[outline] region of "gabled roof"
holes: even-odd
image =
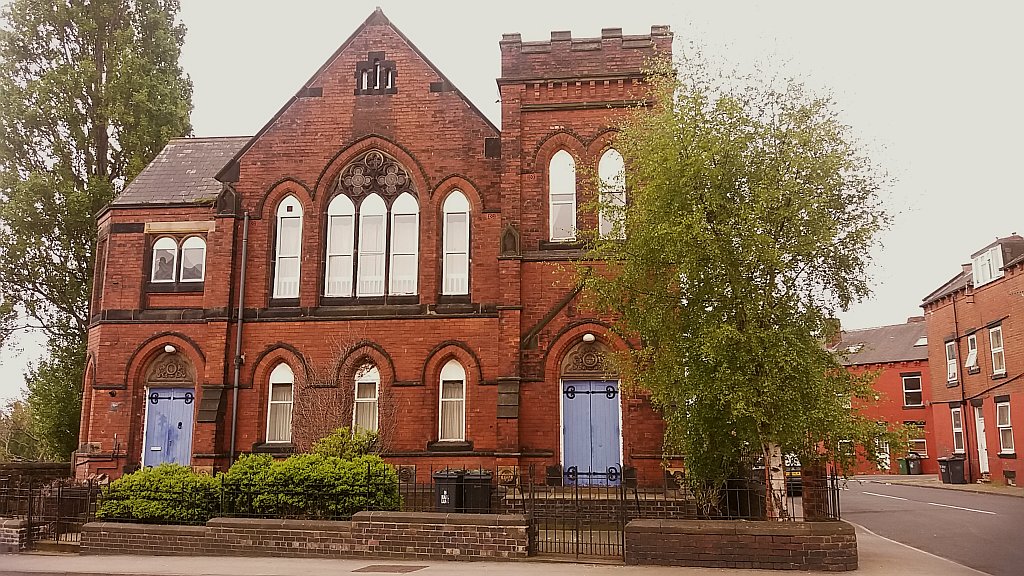
[[[928,295],[923,299],[922,306],[925,306],[944,297],[959,291],[973,284],[973,276],[970,264],[965,264],[963,270],[940,287]]]
[[[296,94],[290,98],[278,112],[226,163],[216,175],[217,179],[221,181],[229,181],[234,172],[233,168],[244,153],[260,139],[307,89],[312,87],[312,83],[325,72],[328,67],[335,62],[364,29],[372,25],[384,25],[390,27],[412,50],[421,59],[439,76],[441,80],[465,102],[471,110],[481,118],[496,134],[501,132],[440,70],[421,52],[417,46],[386,17],[379,6],[342,44],[312,76],[307,80]]]
[[[841,361],[845,366],[888,363],[904,361],[925,360],[929,357],[926,337],[926,324],[923,320],[901,324],[846,331],[842,331],[842,340],[831,349],[842,356]]]
[[[171,140],[164,148],[122,192],[111,202],[111,206],[167,204],[182,204],[214,201],[221,191],[223,186],[214,177],[223,166],[251,138],[247,137],[222,137],[218,138],[180,138]]]

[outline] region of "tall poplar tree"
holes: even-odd
[[[805,464],[830,460],[851,463],[852,446],[863,446],[861,455],[877,461],[883,441],[892,441],[896,453],[900,431],[865,418],[858,408],[876,400],[868,378],[852,377],[823,343],[836,329],[835,315],[869,294],[868,268],[878,232],[889,223],[879,197],[887,179],[860,150],[829,99],[811,96],[798,83],[723,80],[700,61],[680,62],[679,73],[661,66],[652,74],[655,108],[639,110],[623,128],[615,144],[626,160],[627,206],[610,200],[599,207],[621,228],[594,240],[593,258],[607,262],[602,271],[582,276],[597,303],[612,314],[621,333],[638,338],[639,347],[620,359],[626,382],[649,391],[667,421],[666,453],[684,453],[689,478],[712,490],[737,471],[738,462],[758,454],[781,469],[781,454],[798,454]]]
[[[13,0],[3,9],[0,33],[0,343],[15,338],[20,329],[38,328],[48,337],[47,356],[27,374],[28,398],[35,425],[51,457],[66,458],[77,444],[96,233],[95,215],[156,155],[169,139],[190,133],[191,83],[178,64],[186,29],[178,20],[179,0]]]

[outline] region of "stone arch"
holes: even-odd
[[[467,376],[467,386],[474,384],[483,384],[482,366],[476,353],[464,342],[455,340],[448,340],[437,345],[428,353],[424,365],[421,380],[426,386],[430,386],[439,377],[441,369],[447,361],[454,358],[460,361],[466,370]]]
[[[380,135],[372,134],[360,138],[342,147],[328,162],[320,173],[312,190],[312,198],[319,198],[319,213],[325,213],[327,205],[334,196],[334,184],[340,173],[359,157],[372,150],[378,150],[392,157],[405,168],[416,190],[421,192],[423,197],[429,196],[426,192],[432,189],[429,178],[420,162],[404,147]],[[421,197],[421,210],[423,200]]]
[[[448,195],[456,189],[462,192],[470,202],[472,212],[479,214],[486,210],[486,205],[477,185],[470,179],[466,176],[459,174],[453,174],[444,178],[430,193],[430,197],[436,208],[435,211],[439,215],[444,202]]]
[[[250,219],[261,219],[265,217],[273,217],[277,204],[290,193],[295,196],[303,205],[303,209],[307,210],[312,201],[313,196],[311,188],[301,180],[291,177],[285,177],[267,187],[256,207],[255,213]],[[269,216],[267,212],[269,206]]]
[[[161,354],[166,354],[163,349],[168,345],[174,346],[177,354],[184,356],[191,365],[195,378],[194,384],[199,387],[205,382],[205,357],[197,343],[187,336],[177,332],[164,332],[152,336],[138,346],[126,366],[125,381],[126,386],[133,386],[137,383],[144,383],[147,371],[153,358]]]
[[[248,384],[249,388],[256,388],[256,384],[268,378],[270,373],[277,364],[283,361],[290,365],[296,378],[309,378],[309,366],[304,356],[298,349],[291,345],[283,342],[278,342],[268,346],[258,354],[253,363],[252,377]]]
[[[564,149],[574,156],[577,166],[581,166],[586,157],[587,147],[582,138],[576,133],[565,129],[561,129],[550,133],[540,140],[534,150],[532,156],[528,158],[529,165],[525,167],[527,172],[541,172],[546,182],[549,161],[558,150]]]
[[[594,319],[584,319],[563,328],[553,339],[545,354],[544,369],[545,381],[552,382],[558,382],[563,376],[563,368],[567,362],[572,362],[571,355],[575,352],[600,352],[606,354],[626,350],[631,348],[628,342],[615,333],[610,325],[600,320]],[[583,336],[589,333],[595,337],[594,341],[589,347],[579,347],[583,343]],[[608,377],[619,378],[614,372],[607,372]],[[594,370],[594,374],[602,373],[604,368]]]
[[[344,359],[338,367],[338,382],[340,386],[349,386],[353,381],[359,368],[368,363],[375,365],[379,371],[381,387],[389,387],[397,380],[393,361],[391,357],[383,347],[376,343],[368,340],[364,340],[354,344],[349,350]]]

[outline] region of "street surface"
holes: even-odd
[[[1024,572],[1024,498],[990,494],[979,494],[950,490],[850,480],[840,499],[843,519],[860,525],[877,534],[995,576],[1021,576]]]

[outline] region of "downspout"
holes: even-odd
[[[240,384],[240,370],[242,362],[242,357],[241,353],[246,271],[249,221],[249,213],[247,210],[244,214],[241,263],[239,281],[239,289],[236,336],[232,393],[231,433],[230,446],[230,463],[234,464],[236,451],[236,436],[238,397],[238,392]]]
[[[973,483],[973,473],[971,463],[969,440],[968,412],[970,412],[971,421],[974,422],[973,410],[966,410],[967,406],[965,388],[966,372],[961,370],[960,361],[962,357],[959,345],[961,338],[959,332],[956,308],[956,294],[952,294],[952,306],[954,325],[954,338],[955,338],[957,370],[961,399],[960,403],[961,409],[961,416],[964,439],[964,447],[966,462],[966,466],[968,477],[968,483]]]

